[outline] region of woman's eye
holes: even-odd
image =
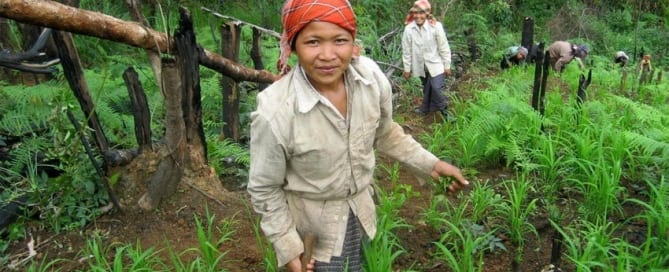
[[[335,42],[338,44],[342,45],[347,43],[350,41],[347,39],[337,39]]]

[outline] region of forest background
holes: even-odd
[[[593,267],[645,268],[650,271],[667,267],[669,225],[666,177],[668,132],[667,85],[661,78],[669,61],[669,1],[520,1],[431,1],[434,15],[444,24],[454,56],[456,74],[446,82],[457,123],[426,122],[412,113],[420,92],[416,80],[402,80],[399,69],[401,30],[412,1],[350,1],[358,17],[359,37],[366,51],[388,74],[396,92],[396,120],[433,152],[454,162],[481,185],[466,193],[470,200],[482,195],[481,203],[471,204],[459,197],[439,197],[439,182],[421,186],[396,165],[381,158],[378,177],[381,182],[380,213],[388,212],[388,236],[379,237],[377,259],[382,259],[378,267],[366,267],[367,271],[388,271],[387,266],[404,271],[472,271],[508,271],[494,266],[536,272],[550,262],[553,231],[564,239],[561,264],[574,270],[589,271]],[[127,218],[106,209],[110,200],[78,136],[84,132],[75,128],[67,116],[69,109],[85,120],[60,69],[50,79],[37,82],[17,71],[1,68],[0,89],[0,205],[3,209],[20,199],[23,207],[18,215],[0,229],[0,267],[17,270],[109,270],[133,267],[179,267],[181,271],[199,271],[207,267],[237,271],[273,271],[271,250],[260,234],[244,193],[248,167],[248,122],[260,84],[240,81],[240,108],[241,136],[236,142],[220,136],[226,109],[221,108],[220,73],[201,66],[202,109],[208,159],[230,198],[212,202],[207,194],[170,201],[151,213],[126,211]],[[163,135],[165,109],[146,54],[142,49],[89,36],[75,35],[75,41],[96,106],[96,111],[114,148],[136,148],[127,90],[120,75],[130,66],[137,70],[149,102],[155,141]],[[534,42],[571,41],[591,48],[585,66],[594,74],[588,102],[579,113],[572,112],[579,75],[587,73],[570,64],[562,77],[551,76],[545,120],[529,107],[534,71],[531,63],[503,74],[498,65],[505,48],[519,44],[524,18],[534,18]],[[209,50],[221,52],[220,24],[229,21],[213,14],[211,10],[280,33],[280,1],[155,1],[157,9],[143,9],[151,28],[172,34],[178,26],[180,5],[191,11],[198,43]],[[619,238],[630,247],[608,241],[595,253],[582,251],[584,237],[597,237],[586,230],[612,237],[631,226],[647,230],[635,232],[644,239],[634,240]],[[132,21],[125,3],[81,0],[78,7]],[[1,49],[16,52],[28,50],[18,22],[2,19],[11,31]],[[646,86],[637,82],[640,55],[650,53],[658,80]],[[266,69],[275,73],[274,64],[279,55],[277,38],[265,34],[261,42]],[[247,67],[255,66],[250,57],[251,29],[243,28],[239,63]],[[612,63],[614,52],[623,50],[632,58],[623,70]],[[501,220],[513,216],[514,193],[525,190],[517,199],[519,223]],[[115,190],[124,185],[122,173],[108,177]],[[538,127],[555,133],[537,140]],[[156,221],[164,217],[175,217],[161,229]],[[573,116],[580,114],[589,122],[577,123]],[[599,121],[611,126],[586,127]],[[461,260],[468,253],[481,259]],[[461,206],[463,218],[452,218]],[[444,203],[462,203],[451,210]],[[468,231],[456,234],[445,230],[462,229]],[[182,232],[193,230],[190,241]],[[645,222],[629,213],[647,216]],[[419,245],[411,245],[413,239],[422,239]],[[500,207],[497,212],[481,206]],[[153,228],[155,237],[143,232]],[[529,184],[525,189],[511,184]],[[600,193],[614,198],[594,197]]]

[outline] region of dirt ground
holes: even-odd
[[[127,207],[121,212],[110,212],[101,216],[81,230],[58,234],[54,234],[46,230],[31,228],[30,232],[39,261],[58,259],[68,260],[59,265],[63,271],[82,270],[86,268],[87,257],[82,255],[87,240],[95,236],[100,236],[103,246],[126,245],[140,245],[145,248],[153,247],[161,250],[159,254],[169,260],[166,248],[169,244],[175,252],[182,252],[187,249],[199,247],[196,228],[193,218],[195,214],[204,219],[207,210],[219,220],[233,217],[236,227],[232,240],[226,243],[221,250],[226,252],[224,266],[230,271],[264,271],[262,250],[258,247],[253,225],[257,217],[250,207],[248,194],[238,186],[238,182],[223,180],[224,190],[214,196],[196,185],[181,184],[177,193],[162,203],[160,208],[149,212],[138,208]],[[422,222],[421,214],[429,205],[430,198],[434,193],[430,185],[420,185],[416,179],[405,170],[401,170],[400,183],[411,184],[413,192],[418,192],[420,196],[409,198],[400,212],[401,216],[414,228],[400,230],[398,235],[406,252],[396,260],[396,271],[403,271],[411,269],[415,271],[448,271],[446,264],[434,262],[431,256],[435,249],[431,243],[439,239],[440,234]],[[523,261],[520,265],[520,271],[541,271],[542,267],[549,263],[551,248],[549,228],[539,228],[539,239],[529,235],[525,248]],[[491,272],[502,271],[510,271],[514,248],[505,240],[508,251],[485,255],[485,271]],[[410,134],[418,135],[426,131],[434,117],[430,116],[421,118],[412,113],[406,116],[405,128]],[[30,239],[12,245],[11,260],[19,260],[28,255],[28,244]],[[494,182],[510,175],[502,169],[496,169],[488,172],[482,172],[476,180],[489,180]],[[381,174],[379,185],[391,191],[389,180]],[[120,194],[121,202],[133,205],[124,196]],[[391,163],[384,158],[380,158],[381,162]],[[539,222],[539,226],[547,224]]]
[[[207,184],[194,184],[182,181],[177,192],[153,211],[146,211],[136,207],[136,200],[141,186],[126,186],[117,195],[125,206],[122,212],[107,212],[80,230],[57,234],[35,227],[30,227],[29,238],[12,245],[9,258],[14,261],[25,259],[29,254],[28,245],[32,242],[37,253],[35,260],[42,262],[57,259],[67,260],[56,266],[63,271],[86,270],[89,256],[83,256],[82,252],[86,247],[86,241],[96,236],[100,237],[103,247],[113,248],[122,245],[141,246],[146,249],[152,247],[159,250],[159,254],[169,264],[168,244],[175,253],[199,246],[194,214],[202,220],[208,212],[215,216],[216,220],[231,219],[235,222],[235,234],[220,250],[226,252],[224,266],[228,271],[237,272],[245,271],[256,272],[265,271],[261,249],[258,245],[254,228],[257,218],[250,205],[249,196],[238,180],[227,176],[220,181],[223,187],[206,188]],[[399,256],[395,262],[395,271],[423,271],[427,272],[450,271],[445,263],[436,262],[432,256],[436,249],[432,244],[440,238],[440,233],[425,223],[422,214],[429,206],[432,195],[443,193],[433,191],[433,186],[426,184],[422,185],[406,170],[402,168],[399,183],[409,184],[418,196],[408,198],[399,214],[412,228],[400,229],[397,234],[405,253]],[[516,271],[539,272],[550,263],[553,231],[546,217],[540,214],[531,219],[539,235],[528,235],[523,248],[523,258]],[[430,132],[431,123],[441,121],[440,117],[431,115],[420,117],[410,109],[401,108],[394,113],[400,115],[405,132],[416,136]],[[488,272],[512,271],[512,264],[515,248],[503,235],[499,235],[508,250],[485,254],[483,271]],[[477,177],[467,177],[473,182],[488,181],[492,186],[513,176],[513,172],[503,168],[493,169],[478,169]],[[144,179],[151,173],[145,169],[155,168],[155,165],[133,165],[134,169],[125,170],[135,173],[134,179]],[[378,173],[379,186],[387,190],[393,190],[386,173]],[[420,104],[420,97],[404,97],[404,107]],[[570,271],[569,265],[563,256],[561,266],[564,271]],[[379,157],[379,163],[392,164],[387,158]],[[451,201],[458,201],[454,196],[448,195]],[[459,96],[465,96],[465,92],[459,92]]]

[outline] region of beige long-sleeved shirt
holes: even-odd
[[[309,84],[301,68],[297,67],[259,94],[257,98],[257,110],[252,113],[250,152],[251,162],[248,189],[254,209],[261,215],[261,227],[274,246],[280,267],[304,252],[301,236],[307,232],[317,233],[319,239],[313,257],[319,261],[328,262],[331,256],[341,255],[349,208],[354,212],[369,237],[374,237],[376,230],[375,209],[372,184],[375,165],[375,149],[404,163],[420,173],[429,174],[438,160],[435,156],[426,150],[392,120],[391,86],[384,74],[372,60],[362,56],[351,64],[345,74],[348,94],[348,112],[345,118]]]
[[[556,41],[549,46],[548,49],[551,62],[555,71],[562,72],[563,67],[570,62],[575,59],[578,64],[580,69],[584,69],[584,65],[581,59],[575,55],[575,51],[574,47],[571,43],[564,41]]]
[[[435,76],[444,73],[445,69],[451,69],[451,50],[442,24],[438,21],[433,25],[426,21],[422,26],[418,26],[414,21],[405,26],[402,38],[402,56],[404,72],[411,72],[413,77],[425,77],[425,67],[431,76]]]

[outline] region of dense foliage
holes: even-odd
[[[474,79],[460,97],[454,97],[455,110],[461,118],[457,124],[437,126],[433,135],[425,135],[421,140],[439,156],[451,159],[471,173],[478,173],[476,167],[506,166],[518,169],[517,183],[505,182],[502,188],[509,192],[510,198],[481,197],[481,201],[497,201],[505,214],[490,214],[481,208],[477,217],[511,218],[521,221],[502,223],[508,236],[518,240],[534,231],[521,220],[540,205],[548,210],[558,205],[556,199],[546,198],[543,203],[528,202],[525,197],[530,189],[558,193],[554,181],[565,180],[570,194],[577,194],[585,203],[573,207],[571,212],[579,215],[578,223],[560,229],[570,247],[570,257],[577,268],[596,262],[613,262],[607,252],[590,248],[582,249],[576,240],[587,232],[606,232],[609,225],[599,225],[611,214],[620,214],[621,196],[626,194],[619,183],[633,181],[634,186],[647,188],[650,201],[628,200],[648,209],[637,217],[648,220],[658,235],[649,234],[647,244],[625,246],[621,241],[608,241],[606,245],[648,258],[633,263],[638,267],[655,268],[667,263],[669,252],[667,234],[667,171],[669,115],[667,85],[636,86],[632,75],[626,86],[620,87],[618,70],[610,63],[616,50],[625,50],[632,58],[628,71],[634,75],[640,53],[652,54],[655,69],[665,70],[669,62],[669,1],[569,0],[540,1],[536,0],[432,1],[434,13],[444,23],[454,54],[461,56],[457,69],[466,74],[499,76]],[[84,152],[79,136],[87,131],[76,131],[66,116],[71,110],[82,123],[84,119],[60,71],[54,80],[35,86],[12,86],[0,81],[0,135],[22,136],[21,145],[5,146],[9,139],[0,137],[0,148],[10,151],[11,159],[0,161],[0,205],[23,197],[31,206],[17,222],[1,231],[0,254],[6,250],[10,242],[25,237],[25,222],[39,218],[43,225],[56,231],[76,229],[90,221],[108,201],[93,167]],[[149,100],[156,140],[162,135],[162,99],[144,53],[138,49],[89,37],[75,36],[79,52],[87,68],[86,79],[93,94],[97,113],[114,148],[131,148],[135,146],[132,116],[129,111],[127,92],[120,74],[129,66],[137,70]],[[527,104],[533,70],[516,69],[505,74],[498,74],[498,60],[505,48],[519,43],[523,19],[527,16],[535,19],[535,41],[567,40],[587,44],[591,49],[587,67],[595,70],[597,84],[592,85],[593,100],[576,112],[574,99],[563,100],[574,88],[572,81],[553,88],[547,98],[547,118],[540,118]],[[221,46],[217,28],[223,20],[199,8],[204,7],[279,32],[281,1],[161,1],[158,10],[145,10],[153,28],[170,33],[176,28],[177,6],[186,5],[193,12],[199,43],[215,52]],[[358,17],[359,37],[365,45],[366,53],[387,69],[400,59],[399,37],[410,1],[381,0],[377,1],[351,1]],[[219,142],[217,137],[222,123],[218,73],[201,67],[203,117],[211,162],[221,176],[237,176],[242,187],[249,160],[246,143]],[[79,6],[128,20],[129,16],[122,2],[81,0]],[[465,233],[445,233],[443,239],[443,257],[448,263],[450,247],[469,242],[474,253],[480,245]],[[248,128],[248,114],[253,109],[256,84],[245,83],[240,111],[244,133]],[[265,36],[263,58],[270,71],[278,55],[276,38]],[[251,37],[250,29],[244,29],[240,63],[253,67],[248,53]],[[450,218],[448,222],[426,220],[436,228],[450,228],[447,224],[465,224],[471,228],[479,222]],[[487,229],[480,234],[490,250],[500,250]],[[435,210],[425,212],[445,219],[453,215],[436,208],[442,199],[435,199]],[[473,39],[481,52],[480,56],[470,56],[468,41]],[[563,78],[576,78],[580,72],[570,66]],[[390,79],[406,87],[413,83],[402,80],[396,72]],[[483,185],[476,193],[495,195]],[[14,27],[14,39],[20,45],[18,28]],[[394,245],[395,237],[385,237],[384,242]],[[481,204],[472,201],[466,209],[474,209]],[[540,134],[542,123],[551,134]],[[553,222],[559,222],[565,215],[556,214]],[[0,256],[0,267],[7,260]],[[382,244],[378,250],[390,248]],[[533,184],[542,179],[544,184]]]

